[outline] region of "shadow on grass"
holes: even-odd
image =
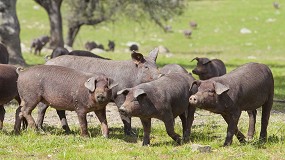
[[[140,128],[132,128],[132,130],[133,134],[131,135],[125,135],[124,133],[124,129],[121,127],[111,127],[113,128],[109,128],[109,133],[110,133],[109,137],[111,138],[124,140],[125,142],[132,143],[137,143],[138,139],[140,139],[142,136],[138,133],[142,132],[142,129]]]
[[[139,133],[141,129],[139,128],[132,128],[132,130],[134,133],[133,135],[129,136],[124,135],[124,131],[123,128],[119,127],[111,127],[113,128],[109,128],[109,138],[120,139],[125,141],[129,143],[137,143],[137,139],[139,138],[138,132]],[[54,126],[45,126],[44,129],[45,130],[40,133],[43,134],[48,134],[60,136],[63,135],[73,135],[75,136],[80,135],[80,128],[76,128],[70,131],[72,132],[68,133],[64,133],[66,132],[62,129]],[[102,136],[101,130],[100,126],[96,127],[90,127],[88,128],[88,132],[90,137],[98,137]]]

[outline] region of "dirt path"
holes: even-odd
[[[192,126],[199,125],[203,125],[209,123],[213,123],[217,124],[226,125],[226,124],[221,115],[208,112],[204,110],[197,110],[195,114],[195,119]],[[110,128],[115,127],[124,127],[120,117],[117,107],[114,103],[109,103],[107,106],[106,112],[108,124]],[[47,111],[45,117],[43,126],[53,126],[61,128],[61,125],[57,114],[56,113],[55,109],[50,107]],[[13,125],[15,118],[15,111],[17,107],[15,104],[11,104],[5,106],[6,111],[4,123],[4,129],[6,124],[8,123]],[[66,110],[66,114],[69,126],[79,126],[78,118],[75,112],[67,111]],[[270,122],[274,122],[278,121],[285,122],[285,114],[279,111],[273,110],[271,112]],[[87,120],[89,125],[96,126],[100,124],[99,121],[94,112],[87,113]],[[243,124],[248,125],[248,116],[246,112],[243,112],[239,122],[239,124]],[[132,117],[132,127],[137,127],[142,128],[140,120],[136,117]],[[153,126],[163,124],[162,121],[156,119],[152,119]],[[37,109],[35,109],[32,114],[35,120],[37,117]],[[261,113],[259,109],[257,117],[257,122],[260,123],[260,119]],[[176,123],[181,123],[180,119],[176,117]]]

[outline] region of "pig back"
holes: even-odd
[[[268,66],[263,64],[255,63],[249,63],[239,67],[227,74],[220,77],[216,77],[211,80],[213,80],[222,83],[230,88],[227,93],[233,102],[239,106],[243,110],[255,109],[259,107],[269,100],[272,100],[274,92],[274,81],[272,73]]]
[[[81,72],[72,69],[59,66],[50,66],[41,65],[32,67],[19,73],[18,84],[18,88],[20,96],[25,95],[32,95],[28,98],[34,98],[36,99],[41,97],[46,101],[54,104],[52,105],[60,107],[64,107],[63,105],[71,105],[74,99],[79,95],[83,98],[82,101],[88,101],[88,89],[84,88],[84,84],[90,76]],[[27,101],[33,100],[32,99],[28,99]],[[35,92],[38,95],[34,95]],[[68,107],[66,110],[70,110]]]
[[[189,90],[190,86],[194,80],[194,79],[191,74],[181,73],[170,73],[164,76],[163,76],[156,80],[136,86],[136,88],[140,88],[144,90],[149,95],[148,97],[157,108],[170,109],[175,117],[182,113],[188,106],[189,102],[188,100],[190,96],[190,94]],[[172,108],[167,108],[167,107],[171,107]]]
[[[215,59],[211,60],[211,61],[213,65],[215,69],[216,67],[216,73],[215,78],[217,76],[221,76],[225,74],[226,74],[226,68],[224,63],[222,63],[224,62],[218,59]]]
[[[84,71],[82,72],[97,73],[102,73],[111,78],[117,83],[118,83],[118,86],[113,89],[112,90],[112,98],[113,100],[119,90],[126,88],[130,88],[142,83],[142,79],[139,75],[142,71],[143,68],[136,67],[136,64],[131,60],[118,61],[114,60],[107,60],[96,58],[84,57],[65,55],[50,60],[46,62],[46,65],[56,65],[63,66],[77,70]],[[150,65],[149,70],[154,70],[150,68],[153,68],[157,66],[151,66]],[[150,72],[150,74],[154,74],[152,73]],[[156,69],[158,72],[157,68]]]

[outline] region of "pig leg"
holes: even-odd
[[[164,123],[166,128],[167,134],[176,142],[180,145],[181,145],[181,141],[180,134],[179,136],[176,132],[175,134],[174,128],[173,117],[172,115],[166,115],[164,119],[163,120]]]
[[[185,127],[187,127],[185,135],[183,135],[183,138],[187,141],[185,142],[189,141],[190,133],[191,135],[191,130],[194,119],[194,115],[196,108],[192,106],[189,105],[188,108],[187,122],[187,126]]]
[[[19,134],[20,133],[21,123],[22,119],[23,121],[23,117],[21,111],[21,107],[19,106],[16,111],[15,115],[15,119],[14,130],[15,134]]]
[[[65,131],[66,134],[67,132],[67,134],[71,132],[70,128],[69,127],[67,122],[65,110],[56,110],[61,122],[62,127]]]
[[[227,123],[228,124],[227,133],[226,139],[224,143],[224,146],[228,146],[232,144],[233,135],[236,135],[238,139],[241,142],[239,143],[244,143],[245,141],[245,136],[238,130],[237,126],[239,117],[240,117],[240,114],[235,116],[233,116],[224,114],[222,115],[224,119]]]
[[[253,139],[253,136],[255,132],[255,126],[256,120],[257,110],[253,110],[249,111],[246,112],[248,112],[249,120],[249,125],[248,132],[247,136],[248,134],[248,139],[251,140]]]
[[[31,115],[33,109],[35,108],[38,103],[38,101],[30,103],[23,101],[22,100],[20,107],[21,105],[21,112],[22,114],[26,119],[28,123],[28,127],[35,129],[36,129],[36,124],[32,116]]]
[[[5,114],[5,110],[3,105],[0,105],[0,131],[3,127],[3,123]]]
[[[188,141],[189,139],[189,133],[188,135],[189,129],[187,127],[187,119],[185,111],[183,114],[179,115],[180,118],[182,123],[183,133],[183,141]]]
[[[109,131],[107,123],[106,112],[106,108],[105,108],[101,110],[98,110],[94,111],[96,115],[101,123],[101,129],[102,133],[105,138],[108,138],[109,134]]]
[[[130,135],[134,135],[136,134],[132,132],[131,127],[131,117],[128,117],[124,115],[120,114],[120,116],[123,122],[124,126],[124,134],[127,135],[132,136]]]
[[[41,101],[38,105],[38,112],[37,123],[37,127],[42,130],[43,130],[43,128],[42,123],[43,125],[44,116],[48,107],[49,106],[43,103]]]
[[[121,119],[122,119],[124,126],[124,134],[127,135],[131,136],[132,135],[136,135],[134,134],[136,133],[132,132],[131,125],[131,117],[126,117],[128,116],[122,115],[121,113],[119,114]],[[125,100],[124,96],[120,95],[118,96],[117,96],[115,100],[114,100],[118,108],[123,104]]]
[[[46,112],[46,111],[49,106],[45,104],[40,102],[38,105],[38,112],[37,123],[37,127],[43,130],[43,126],[42,126],[44,118],[44,116]],[[57,110],[57,113],[60,119],[62,127],[65,131],[66,133],[70,133],[71,131],[68,125],[66,118],[65,111],[63,110]]]
[[[151,119],[149,118],[143,119],[145,118],[140,118],[141,122],[143,126],[144,133],[143,140],[143,144],[141,145],[145,146],[150,144],[150,140],[151,124]]]
[[[22,125],[23,124],[22,128],[23,130],[27,129],[28,123],[26,119],[24,118],[22,118],[21,121]],[[17,110],[16,109],[16,113],[18,109],[19,109],[19,113],[20,111],[21,106],[20,108],[21,100],[19,96],[17,96],[16,95],[15,100],[18,102],[19,106]]]
[[[270,115],[270,113],[272,106],[273,102],[273,98],[271,96],[268,101],[263,105],[262,106],[262,113],[261,124],[260,139],[259,137],[260,141],[266,142],[267,134],[267,128]]]
[[[76,111],[78,117],[81,130],[81,136],[86,137],[90,136],[88,134],[87,127],[87,123],[86,114],[88,113],[83,111],[77,110]],[[79,106],[78,108],[80,108]]]

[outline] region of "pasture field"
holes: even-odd
[[[159,54],[157,62],[160,67],[166,64],[175,63],[182,65],[190,72],[197,63],[190,61],[196,57],[219,58],[225,62],[228,72],[245,63],[256,62],[267,64],[272,70],[275,81],[275,99],[285,99],[285,20],[285,1],[277,1],[282,6],[278,10],[273,7],[273,1],[263,0],[196,0],[187,2],[185,13],[179,17],[175,17],[167,24],[172,26],[172,32],[165,33],[152,23],[145,21],[139,23],[131,22],[126,16],[115,23],[103,23],[95,27],[83,26],[74,44],[74,49],[83,49],[84,43],[91,40],[107,45],[108,39],[116,41],[115,53],[107,52],[100,55],[116,60],[130,59],[127,42],[138,42],[142,54],[147,55],[150,50],[160,45],[167,47],[171,53],[165,54]],[[16,136],[12,133],[14,120],[14,112],[16,107],[14,103],[5,106],[6,112],[3,131],[0,131],[0,159],[126,159],[279,159],[285,159],[285,103],[274,103],[268,127],[268,142],[264,144],[258,143],[260,127],[261,110],[258,111],[255,139],[245,144],[240,144],[235,137],[232,146],[226,147],[221,147],[224,141],[226,133],[226,124],[220,115],[197,109],[191,135],[191,142],[178,147],[166,133],[164,126],[159,120],[153,120],[150,147],[141,147],[143,133],[142,126],[137,118],[133,118],[134,123],[133,127],[137,136],[129,137],[123,136],[122,124],[118,117],[116,110],[108,109],[108,119],[110,127],[110,138],[106,139],[101,136],[98,119],[90,118],[89,129],[92,138],[83,138],[79,136],[79,128],[76,115],[68,118],[71,128],[74,132],[66,136],[60,126],[53,109],[48,109],[47,116],[45,123],[46,133],[39,133],[25,130],[20,136]],[[35,56],[29,52],[29,46],[32,39],[41,35],[49,33],[49,23],[45,11],[30,0],[18,0],[17,5],[17,12],[21,27],[21,38],[23,55],[28,65],[43,64],[45,55],[50,54],[50,50],[44,49],[41,56]],[[192,152],[192,144],[210,145],[213,150],[209,153]],[[191,29],[188,24],[192,19],[198,23],[198,28],[193,30],[192,38],[185,38],[182,30]],[[247,114],[243,113],[240,120],[239,127],[243,133],[247,134],[248,120]],[[67,8],[66,1],[63,5],[64,35],[66,32],[66,26]],[[181,136],[182,128],[179,119],[176,123],[176,130]],[[32,116],[36,119],[36,110]]]

